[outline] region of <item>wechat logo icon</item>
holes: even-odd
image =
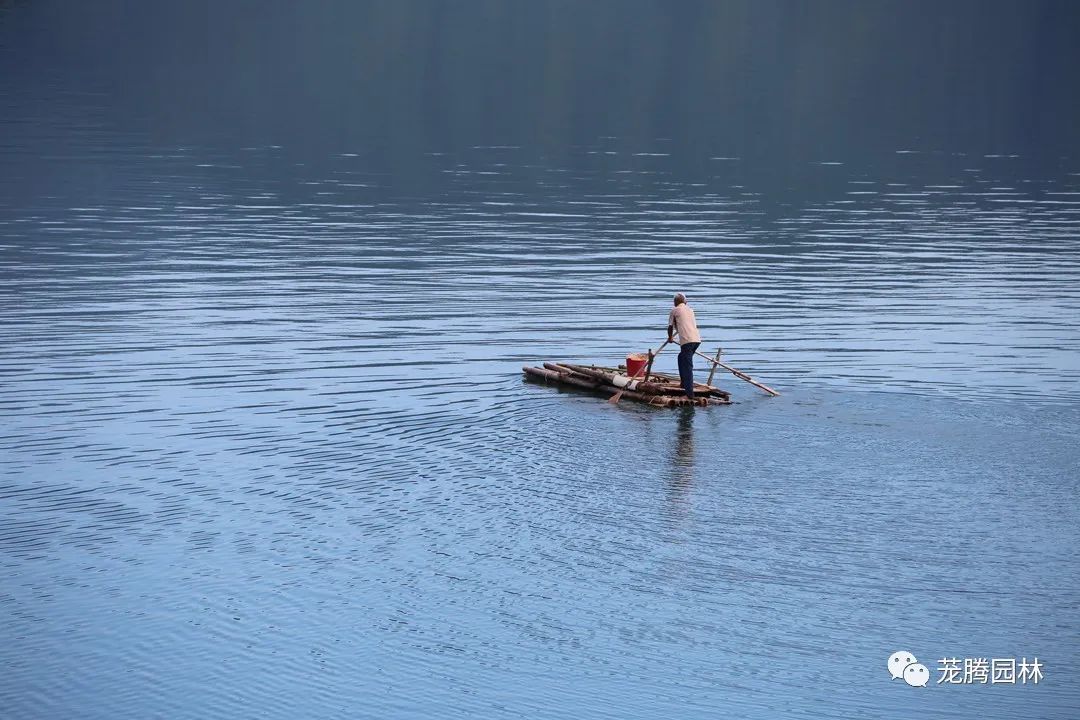
[[[891,679],[902,679],[909,685],[913,687],[926,687],[929,679],[929,669],[924,665],[920,664],[912,653],[905,651],[896,651],[888,659],[887,666]]]

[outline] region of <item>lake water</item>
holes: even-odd
[[[688,154],[661,137],[636,147],[624,138],[598,136],[554,159],[529,146],[496,145],[414,152],[409,183],[388,175],[363,146],[330,153],[263,144],[169,145],[109,122],[101,95],[48,87],[7,91],[0,144],[0,713],[11,718],[567,718],[965,718],[1004,717],[1075,718],[1080,711],[1080,508],[1076,501],[1080,462],[1080,163],[902,147],[856,159],[827,155],[778,175],[737,155]],[[776,399],[721,374],[734,406],[665,411],[523,381],[521,366],[555,359],[610,363],[661,342],[672,292],[688,293],[710,353],[722,345],[728,362],[782,391]],[[1037,658],[1045,665],[1039,685],[938,685],[940,658]],[[896,650],[912,651],[933,674],[925,690],[888,678],[885,659]]]

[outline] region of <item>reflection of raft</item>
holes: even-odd
[[[647,372],[644,379],[632,379],[626,376],[624,365],[617,368],[589,365],[545,362],[543,367],[523,367],[527,376],[545,381],[599,391],[611,395],[622,392],[622,397],[652,405],[666,407],[730,404],[730,394],[711,385],[695,384],[695,400],[686,397],[677,377],[663,373]]]

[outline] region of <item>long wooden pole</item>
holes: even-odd
[[[769,387],[756,381],[748,375],[738,370],[701,353],[695,351],[695,353],[716,366],[723,368],[737,377],[759,388],[773,396],[778,396],[780,393]]]

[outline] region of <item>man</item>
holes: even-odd
[[[674,307],[669,314],[668,327],[668,342],[674,342],[674,334],[678,333],[678,341],[681,347],[678,358],[678,362],[681,384],[686,394],[690,399],[694,399],[693,360],[693,355],[700,345],[701,339],[696,323],[694,311],[686,303],[686,299],[684,293],[677,293],[674,297]]]

